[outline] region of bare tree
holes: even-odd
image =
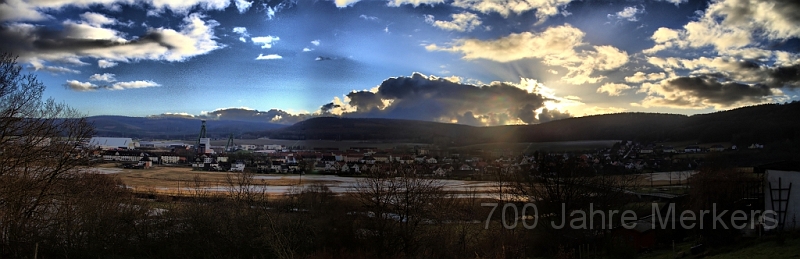
[[[33,74],[22,74],[15,57],[8,53],[2,53],[0,57],[0,245],[3,251],[15,253],[34,248],[32,243],[46,225],[50,215],[59,201],[65,189],[57,187],[78,172],[88,155],[88,151],[80,147],[92,135],[93,130],[80,113],[64,104],[56,102],[52,99],[42,100],[45,87]]]
[[[355,187],[355,197],[367,211],[369,231],[375,235],[376,248],[380,251],[391,255],[401,253],[412,257],[418,250],[421,236],[420,227],[424,224],[434,223],[441,213],[446,213],[444,209],[439,205],[448,198],[443,189],[443,185],[439,180],[417,177],[412,168],[399,168],[397,176],[387,173],[373,173],[359,180]]]
[[[597,174],[596,171],[575,159],[563,159],[557,156],[540,158],[538,162],[538,169],[527,172],[521,172],[516,175],[514,192],[519,198],[527,198],[526,202],[532,202],[536,204],[538,209],[538,226],[546,232],[551,242],[557,241],[561,244],[579,244],[587,241],[587,237],[608,232],[611,228],[620,224],[620,217],[613,218],[604,216],[598,217],[590,212],[597,211],[602,211],[601,215],[610,215],[609,211],[621,212],[631,207],[635,198],[634,191],[638,185],[637,177],[633,175],[609,175]],[[573,226],[572,222],[579,223]]]

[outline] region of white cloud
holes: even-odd
[[[37,71],[46,71],[53,74],[65,74],[69,73],[74,74],[78,74],[81,72],[80,71],[68,68],[61,66],[49,66],[44,64],[41,60],[35,59],[28,62],[30,63],[32,68]],[[83,65],[85,64],[78,61],[78,63],[72,63],[75,64],[79,65]]]
[[[347,7],[356,3],[360,1],[361,0],[334,0],[336,7],[342,8]]]
[[[677,6],[683,3],[685,3],[689,1],[687,0],[657,0],[659,1],[663,1],[671,3]]]
[[[389,0],[388,5],[396,7],[405,4],[412,5],[415,7],[425,4],[428,5],[432,5],[444,3],[444,0]]]
[[[0,2],[0,21],[40,21],[45,20],[52,17],[48,15],[39,11],[37,6],[25,0],[7,0]]]
[[[249,37],[249,34],[246,27],[234,27],[232,30],[233,32],[243,36],[245,36]]]
[[[313,44],[315,46],[319,46],[320,44],[320,40],[314,40],[309,43]]]
[[[633,83],[640,83],[646,81],[653,81],[660,80],[666,78],[666,74],[663,72],[655,73],[651,73],[647,74],[643,72],[636,72],[634,75],[630,76],[624,78],[626,82]]]
[[[252,1],[240,0],[234,0],[235,2],[235,4],[240,14],[243,13],[245,13],[251,7],[253,3]]]
[[[800,26],[797,26],[800,21],[798,14],[800,11],[800,5],[795,1],[790,0],[786,1],[764,0],[721,0],[709,5],[704,19],[722,19],[720,25],[726,27],[740,27],[744,29],[766,37],[773,40],[786,40],[792,38],[800,37]]]
[[[366,14],[362,14],[358,17],[365,20],[372,21],[378,20],[378,17],[365,15]]]
[[[247,41],[247,37],[250,37],[246,27],[235,27],[231,30],[235,33],[239,35],[240,35],[239,40],[242,42],[246,43]]]
[[[388,0],[387,6],[397,7],[406,4],[416,7],[423,4],[432,5],[437,4],[444,3],[444,0]],[[335,6],[341,8],[348,7],[362,0],[334,0]]]
[[[463,13],[451,14],[452,21],[435,21],[433,16],[429,15],[425,16],[425,21],[441,29],[446,30],[454,31],[467,32],[471,31],[482,24],[480,18],[476,15],[472,13],[466,12],[461,12]]]
[[[793,1],[751,0],[721,0],[712,2],[700,17],[684,25],[682,29],[659,28],[651,38],[657,43],[653,47],[644,51],[644,53],[652,54],[665,49],[674,48],[684,49],[710,46],[720,53],[727,53],[740,49],[758,47],[763,39],[781,41],[800,37],[800,26],[796,26],[800,20],[797,15],[800,11],[800,5]]]
[[[282,56],[275,54],[270,54],[266,55],[260,54],[258,55],[260,56],[256,57],[256,60],[269,60],[278,59],[282,59]]]
[[[277,7],[273,7],[267,6],[266,10],[267,16],[267,20],[272,20],[274,17],[277,11]]]
[[[427,45],[426,49],[430,51],[442,51],[457,52],[463,54],[463,59],[486,59],[501,62],[509,62],[529,58],[540,58],[544,64],[552,66],[560,66],[565,68],[569,71],[562,78],[565,82],[573,84],[594,83],[598,82],[604,78],[603,76],[591,76],[593,72],[599,70],[604,71],[618,68],[628,62],[628,53],[611,46],[594,46],[590,49],[578,50],[578,48],[589,44],[583,42],[584,32],[568,24],[561,26],[551,27],[540,33],[525,32],[521,33],[514,33],[499,39],[486,41],[475,39],[460,39],[452,43],[450,47],[441,47],[434,44]]]
[[[104,73],[102,74],[94,74],[91,76],[89,78],[90,81],[99,81],[110,82],[114,82],[116,81],[115,74],[109,73]]]
[[[258,45],[262,45],[261,46],[262,49],[267,48],[271,48],[273,44],[279,40],[280,40],[280,38],[276,36],[261,36],[259,37],[252,37],[251,40],[254,44]]]
[[[36,68],[36,70],[42,70],[47,71],[54,74],[64,74],[69,73],[74,74],[78,74],[81,72],[80,71],[68,68],[61,66],[44,66],[40,68]]]
[[[119,63],[106,60],[101,59],[101,60],[96,61],[98,62],[98,67],[103,68],[109,68],[119,65],[117,64]]]
[[[72,64],[85,65],[84,58],[93,58],[98,59],[98,67],[109,67],[113,63],[146,60],[183,61],[191,57],[204,54],[223,47],[215,41],[213,30],[218,24],[215,20],[202,21],[203,16],[199,14],[191,14],[183,19],[183,23],[178,30],[167,28],[149,28],[146,34],[139,37],[134,37],[130,40],[124,38],[125,34],[112,29],[93,26],[89,24],[67,21],[63,22],[63,30],[56,33],[38,26],[22,23],[13,23],[0,29],[7,38],[6,41],[0,42],[0,48],[5,49],[19,55],[19,62],[62,62]],[[46,42],[46,48],[41,46]]]
[[[230,0],[74,0],[51,0],[47,1],[25,0],[9,0],[0,2],[0,21],[39,21],[47,19],[53,19],[45,12],[55,10],[61,10],[67,7],[73,7],[86,9],[91,7],[102,6],[108,10],[115,11],[119,11],[122,4],[133,5],[140,5],[145,4],[156,8],[148,11],[148,15],[155,16],[167,10],[177,14],[186,14],[196,7],[204,11],[213,10],[223,10],[230,5]]]
[[[123,82],[118,82],[111,85],[99,85],[88,82],[82,82],[75,80],[67,80],[65,84],[64,84],[67,88],[78,91],[93,91],[101,89],[114,90],[123,90],[127,89],[140,88],[157,87],[162,85],[149,80],[142,80]]]
[[[536,16],[539,20],[539,23],[544,22],[547,18],[561,13],[561,10],[573,0],[455,0],[452,5],[459,7],[476,11],[486,14],[494,13],[498,13],[504,17],[508,17],[512,13],[519,15],[531,10],[536,10]]]
[[[582,40],[585,34],[578,29],[569,25],[561,26],[551,27],[540,33],[525,32],[521,33],[513,33],[505,37],[494,40],[484,41],[476,39],[463,39],[455,41],[452,47],[440,47],[434,44],[426,46],[426,49],[433,51],[443,51],[460,52],[464,55],[463,59],[487,59],[502,62],[508,62],[526,58],[543,58],[563,60],[576,56],[575,47],[579,46],[583,44]]]
[[[98,89],[99,87],[96,85],[92,83],[88,82],[82,82],[75,80],[67,80],[64,86],[72,90],[81,91],[93,91]]]
[[[631,89],[632,87],[625,84],[613,83],[607,83],[605,84],[604,84],[595,91],[598,93],[606,93],[610,96],[619,96],[624,94],[623,91]]]
[[[199,7],[204,10],[223,10],[230,5],[230,0],[148,0],[157,9],[161,11],[168,9],[174,12],[181,14],[185,14],[189,12],[193,7]],[[111,0],[104,0],[107,1]]]
[[[121,90],[137,88],[141,88],[156,87],[161,86],[161,85],[152,81],[146,80],[137,80],[139,81],[119,82],[115,83],[107,88],[110,90]]]
[[[608,17],[610,18],[614,18],[619,20],[638,21],[638,17],[635,16],[637,15],[644,12],[644,9],[640,9],[634,6],[628,6],[630,7],[626,7],[622,10],[614,14],[609,14]]]
[[[314,50],[312,49],[311,49],[307,47],[305,49],[304,47],[302,51],[305,52],[309,52]]]
[[[111,25],[119,23],[116,19],[105,16],[105,15],[93,12],[87,12],[80,15],[80,16],[84,21],[93,26],[99,27],[105,25]]]

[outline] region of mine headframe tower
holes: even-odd
[[[202,120],[202,123],[200,131],[195,145],[195,149],[196,153],[200,154],[204,154],[210,147],[206,145],[208,145],[210,141],[208,139],[206,135],[206,120]]]

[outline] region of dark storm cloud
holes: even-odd
[[[361,112],[368,112],[373,109],[383,109],[384,105],[380,97],[376,94],[371,92],[365,91],[359,91],[357,92],[352,92],[347,95],[350,99],[350,105],[355,107]]]
[[[768,86],[761,84],[751,86],[746,84],[731,82],[719,82],[716,78],[702,76],[698,77],[682,77],[671,80],[666,83],[667,90],[673,90],[686,92],[693,96],[714,104],[728,105],[732,105],[742,101],[749,102],[760,102],[763,97],[772,95],[772,91]]]
[[[384,117],[448,122],[453,121],[460,123],[478,125],[490,125],[515,123],[520,121],[526,123],[536,123],[535,110],[542,108],[548,99],[537,93],[530,93],[513,84],[505,83],[495,83],[479,86],[455,82],[440,78],[429,77],[416,73],[409,77],[400,77],[387,79],[378,88],[377,92],[361,91],[348,94],[350,100],[348,104],[357,110],[342,115],[354,117]]]
[[[459,123],[474,126],[481,126],[485,124],[481,122],[479,118],[476,118],[474,114],[470,111],[463,113],[463,116],[458,117],[457,120]]]
[[[537,107],[534,106],[530,104],[526,104],[526,105],[520,108],[516,113],[518,118],[524,122],[529,124],[531,123],[535,123],[537,120],[536,115],[534,111]]]
[[[795,88],[800,87],[800,64],[792,66],[777,67],[769,69],[769,77],[766,83],[772,87],[786,87]]]
[[[572,117],[569,113],[556,110],[553,110],[543,109],[541,113],[539,115],[539,122],[542,123],[569,118]]]
[[[330,114],[330,112],[332,109],[342,107],[339,105],[335,104],[331,102],[321,106],[320,109],[320,111],[324,114]]]
[[[716,73],[708,73],[703,75],[718,77],[723,81],[739,81],[745,83],[750,83],[763,84],[772,88],[795,88],[800,87],[800,64],[789,66],[770,66],[753,61],[736,61],[731,69],[724,69]]]

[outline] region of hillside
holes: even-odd
[[[715,142],[728,141],[745,143],[781,141],[796,141],[800,136],[800,103],[795,102],[788,104],[770,104],[746,107],[725,111],[690,116],[670,114],[642,113],[625,113],[589,116],[561,120],[535,125],[517,125],[486,127],[475,127],[456,124],[388,119],[338,118],[334,117],[309,119],[291,126],[258,133],[258,135],[268,135],[272,138],[287,139],[365,140],[396,140],[457,145],[464,145],[495,142],[529,142],[595,140],[607,140],[611,139],[649,141],[670,141],[693,140],[704,142]]]
[[[197,137],[199,133],[201,125],[201,121],[197,119],[179,118],[130,117],[120,116],[93,116],[86,119],[95,126],[96,136],[106,136],[111,137],[120,136],[138,138],[179,139],[192,139]],[[285,125],[275,124],[266,122],[248,121],[222,120],[209,120],[207,124],[207,133],[209,137],[216,138],[225,138],[232,133],[238,137],[240,137],[247,132],[255,130],[270,129],[285,127]]]
[[[448,138],[474,137],[481,134],[481,128],[458,124],[440,123],[434,122],[392,119],[371,119],[328,117],[319,117],[300,122],[288,127],[275,130],[268,132],[271,138],[290,139],[315,139],[338,140],[389,140],[419,142],[430,142],[435,139]]]
[[[225,138],[232,133],[238,138],[253,138],[266,136],[275,139],[357,140],[426,143],[454,146],[499,142],[532,142],[598,140],[683,141],[751,143],[782,141],[787,142],[800,141],[800,101],[788,104],[767,104],[692,116],[669,114],[645,113],[622,113],[571,118],[534,125],[518,125],[479,127],[457,124],[407,120],[327,117],[313,118],[290,126],[256,121],[209,120],[207,126],[208,136],[215,138]],[[87,118],[95,125],[98,136],[124,136],[138,138],[195,138],[199,132],[201,122],[197,119],[177,118],[153,118],[110,116],[96,116]]]

